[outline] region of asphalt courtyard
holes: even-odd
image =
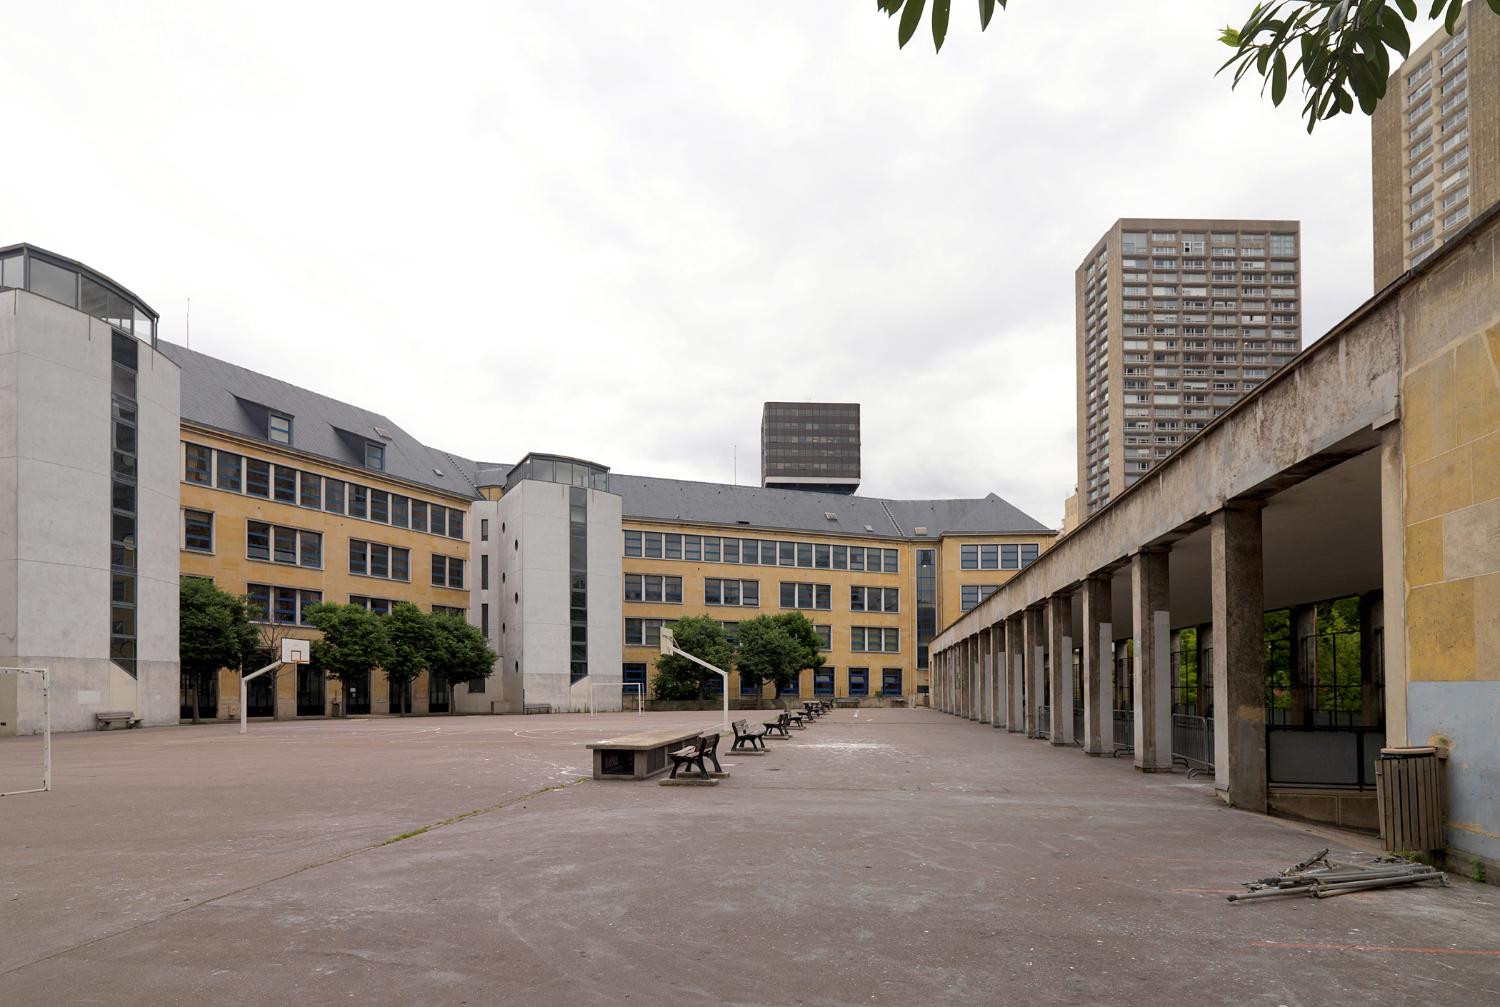
[[[1221,808],[1207,783],[1177,775],[1139,776],[1125,760],[1095,759],[925,710],[838,711],[758,758],[724,755],[731,777],[713,789],[587,781],[586,741],[649,727],[711,724],[706,714],[381,719],[253,724],[247,737],[224,725],[56,736],[54,792],[0,798],[0,1005],[83,1004],[983,1004],[1469,1004],[1500,1002],[1500,890],[1456,879],[1450,887],[1232,905],[1223,894],[1330,845],[1336,854],[1373,850],[1372,839]],[[0,790],[16,784],[40,759],[38,739],[0,739]]]

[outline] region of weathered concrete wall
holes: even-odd
[[[1500,227],[1491,225],[1445,253],[1402,295],[1404,507],[1406,581],[1405,622],[1409,682],[1405,724],[1410,744],[1440,744],[1452,752],[1447,771],[1450,846],[1500,863]]]

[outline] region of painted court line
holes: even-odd
[[[1424,947],[1379,946],[1375,945],[1323,943],[1300,943],[1265,941],[1254,941],[1249,945],[1253,947],[1284,949],[1354,951],[1378,953],[1401,953],[1492,957],[1500,957],[1500,949],[1471,949]]]

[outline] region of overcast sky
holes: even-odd
[[[1117,216],[1298,217],[1304,226],[1305,340],[1312,341],[1371,293],[1369,122],[1344,116],[1306,136],[1292,94],[1282,110],[1213,74],[1225,54],[1216,29],[1244,19],[1252,0],[1035,0],[1013,4],[981,36],[973,3],[956,3],[949,41],[936,57],[925,34],[899,52],[894,27],[865,0],[637,3],[573,0],[406,3],[48,2],[6,5],[6,59],[0,63],[7,154],[0,161],[0,244],[26,240],[84,261],[132,289],[161,312],[163,337],[182,342],[189,297],[193,347],[383,413],[431,445],[485,460],[514,460],[530,449],[575,454],[632,473],[725,481],[756,482],[760,403],[769,399],[862,402],[864,493],[895,496],[1002,496],[1051,525],[1075,482],[1073,270]]]

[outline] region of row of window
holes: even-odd
[[[624,530],[624,557],[641,558],[841,570],[877,573],[899,573],[899,550],[893,549],[666,533]]]
[[[1037,559],[1039,554],[1039,545],[1029,543],[1025,544],[986,545],[974,544],[960,546],[960,569],[969,570],[1022,569]]]
[[[633,698],[637,692],[644,692],[647,685],[648,666],[644,663],[624,663],[622,667],[622,688],[627,698]],[[870,669],[866,667],[849,667],[847,671],[848,697],[864,697],[870,694]],[[834,697],[836,668],[825,667],[812,672],[813,697]],[[881,675],[880,696],[902,696],[903,668],[884,668],[879,670]],[[755,696],[761,692],[761,685],[747,681],[741,681],[741,696]],[[779,692],[783,696],[801,696],[801,676]],[[722,695],[723,681],[713,676],[707,683],[706,691],[711,695]]]
[[[851,627],[851,652],[900,653],[900,630],[893,627]],[[659,647],[661,628],[670,624],[674,620],[642,618],[625,618],[624,623],[624,646]],[[832,651],[832,625],[819,624],[815,626],[820,642],[820,650]],[[732,644],[737,642],[738,622],[721,622],[727,640]]]
[[[184,481],[284,503],[456,539],[463,539],[464,511],[317,474],[184,441]]]
[[[626,573],[624,577],[624,601],[632,602],[682,603],[682,578],[678,576],[636,574]]]

